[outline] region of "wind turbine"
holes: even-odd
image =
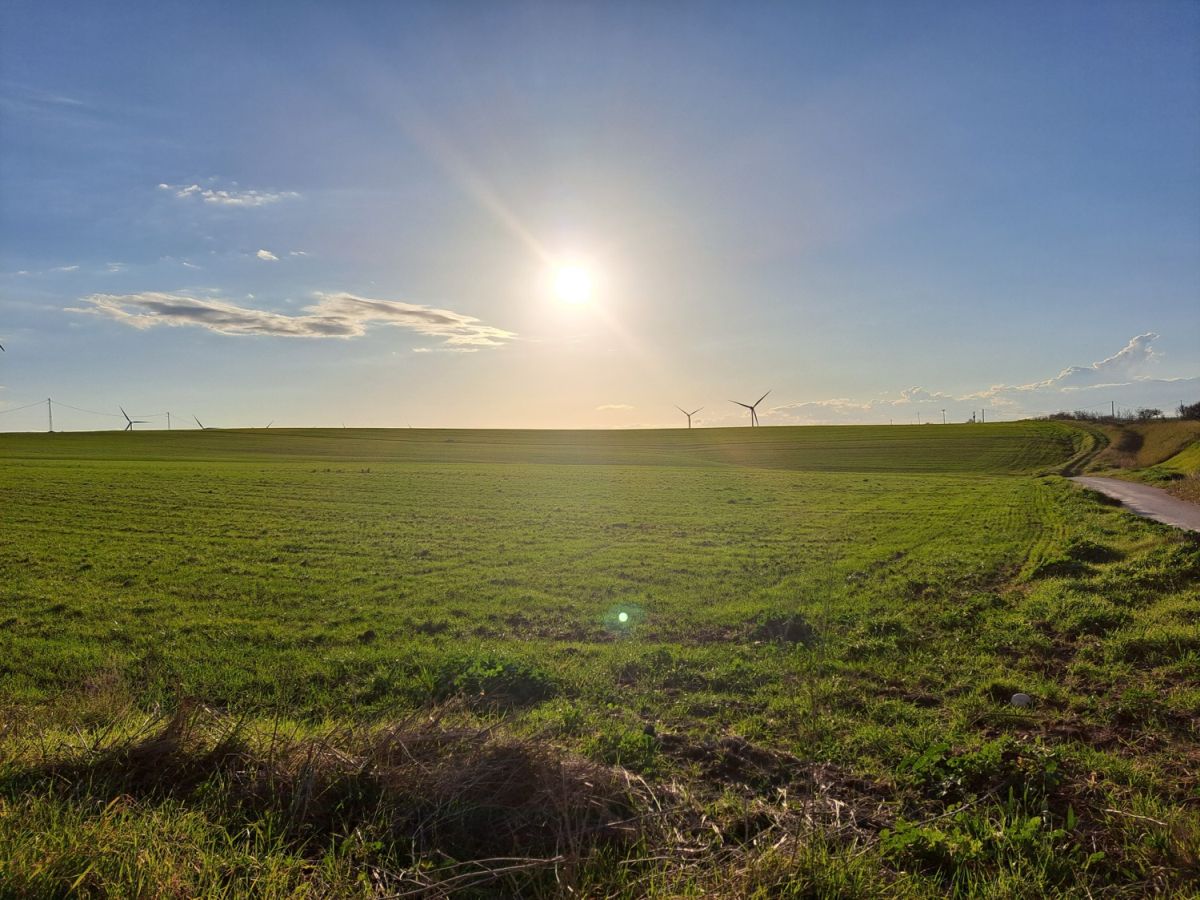
[[[753,404],[746,404],[739,401],[730,401],[749,410],[751,418],[751,428],[759,424],[756,408],[771,391],[769,390],[765,393]]]
[[[123,408],[124,407],[119,407],[123,415],[127,422],[127,424],[123,430],[126,431],[131,431],[134,424],[148,424],[148,420],[132,420]]]
[[[692,427],[692,416],[703,409],[702,407],[689,412],[680,407],[676,406],[675,408],[677,409],[687,417],[689,431]]]

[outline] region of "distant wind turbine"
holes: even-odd
[[[134,424],[148,424],[148,420],[132,420],[123,408],[124,407],[119,407],[123,415],[127,422],[127,424],[123,430],[126,431],[131,431]]]
[[[692,427],[692,416],[703,409],[702,407],[689,412],[680,407],[676,406],[675,408],[677,409],[687,417],[689,431]]]
[[[751,427],[759,425],[756,408],[771,391],[769,389],[768,392],[764,393],[759,399],[752,404],[746,404],[739,401],[730,401],[749,410],[751,418]]]

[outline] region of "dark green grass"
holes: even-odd
[[[723,838],[694,858],[655,845],[603,851],[552,877],[541,870],[495,889],[555,894],[567,883],[592,894],[818,892],[892,895],[1182,891],[1195,875],[1200,552],[1191,540],[1098,502],[1057,477],[1028,475],[1062,465],[1083,443],[1067,426],[1023,423],[991,426],[633,432],[219,432],[22,436],[0,438],[0,686],[10,738],[0,751],[0,861],[13,893],[57,893],[86,872],[80,886],[114,893],[287,893],[306,889],[366,893],[426,858],[397,842],[379,805],[318,846],[293,839],[293,805],[234,810],[225,774],[185,795],[148,792],[110,807],[133,789],[113,769],[89,770],[85,752],[70,785],[36,772],[145,714],[193,700],[254,723],[293,722],[295,728],[373,727],[448,703],[518,739],[633,772],[660,794],[676,783]],[[820,781],[848,818],[815,829],[787,803]],[[136,853],[152,853],[163,872],[136,888]],[[1035,696],[1029,711],[1007,705],[1016,690]]]
[[[266,430],[123,432],[0,435],[0,454],[7,458],[95,459],[99,458],[150,461],[257,459],[279,461],[288,459],[342,463],[494,463],[671,466],[731,466],[782,468],[810,471],[882,471],[1009,473],[1039,471],[1062,463],[1078,449],[1086,433],[1057,422],[1022,422],[987,425],[738,428],[681,430],[580,431],[441,430],[414,429]]]

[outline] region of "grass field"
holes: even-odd
[[[1046,422],[966,426],[726,429],[640,432],[211,431],[0,436],[0,895],[261,896],[389,895],[684,896],[1189,895],[1200,876],[1200,545],[1176,531],[1132,517],[1051,473],[1088,453],[1092,436],[1067,425]],[[1034,698],[1026,709],[1009,704],[1018,690]]]

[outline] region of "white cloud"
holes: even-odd
[[[937,402],[955,399],[952,395],[942,392],[930,392],[918,387],[914,387],[901,391],[899,398],[894,402],[898,405],[916,403]]]
[[[349,338],[363,335],[374,325],[399,327],[443,341],[439,348],[465,352],[504,345],[516,337],[514,333],[484,324],[474,317],[452,311],[397,301],[366,298],[347,293],[315,293],[316,302],[304,308],[301,314],[292,315],[240,306],[217,298],[198,298],[179,293],[146,292],[126,295],[94,294],[81,299],[88,306],[68,308],[68,311],[95,314],[141,329],[159,326],[195,326],[226,335],[261,335],[309,338]]]
[[[999,385],[970,396],[984,398],[997,394],[1055,389],[1067,390],[1108,385],[1126,384],[1142,376],[1146,366],[1159,358],[1152,343],[1160,337],[1157,333],[1147,332],[1130,339],[1126,346],[1111,356],[1088,366],[1070,366],[1051,378],[1018,386]]]
[[[1120,407],[1158,406],[1169,409],[1200,391],[1200,377],[1152,378],[1143,373],[1160,357],[1153,345],[1160,335],[1149,332],[1134,337],[1118,352],[1091,365],[1067,367],[1052,377],[1019,385],[998,385],[957,396],[915,387],[898,393],[869,399],[836,398],[783,404],[767,410],[771,418],[793,424],[832,424],[858,422],[878,422],[888,420],[914,421],[919,413],[926,420],[940,420],[942,408],[947,409],[948,418],[961,420],[981,406],[1009,418],[1042,415],[1059,411],[1085,410],[1102,411],[1114,404]]]
[[[234,189],[220,189],[202,186],[194,183],[189,185],[175,185],[160,183],[158,189],[170,192],[177,198],[185,200],[198,199],[207,204],[236,208],[248,208],[259,207],[278,202],[282,200],[298,198],[300,194],[293,191],[275,192],[238,189],[235,184]]]
[[[279,261],[279,257],[270,251],[265,249],[259,249],[255,255],[259,259],[265,261]]]
[[[309,255],[309,253],[305,251],[299,250],[291,250],[288,255],[292,257],[305,257]]]
[[[617,403],[615,404],[605,404],[594,407],[598,411],[609,411],[632,410],[636,407],[631,405],[622,403]]]
[[[69,265],[56,267],[49,269],[50,272],[72,272],[76,271],[81,267],[77,264],[73,265]]]
[[[117,262],[109,262],[106,266],[106,272],[112,274],[123,272],[127,269],[127,265],[125,263]]]

